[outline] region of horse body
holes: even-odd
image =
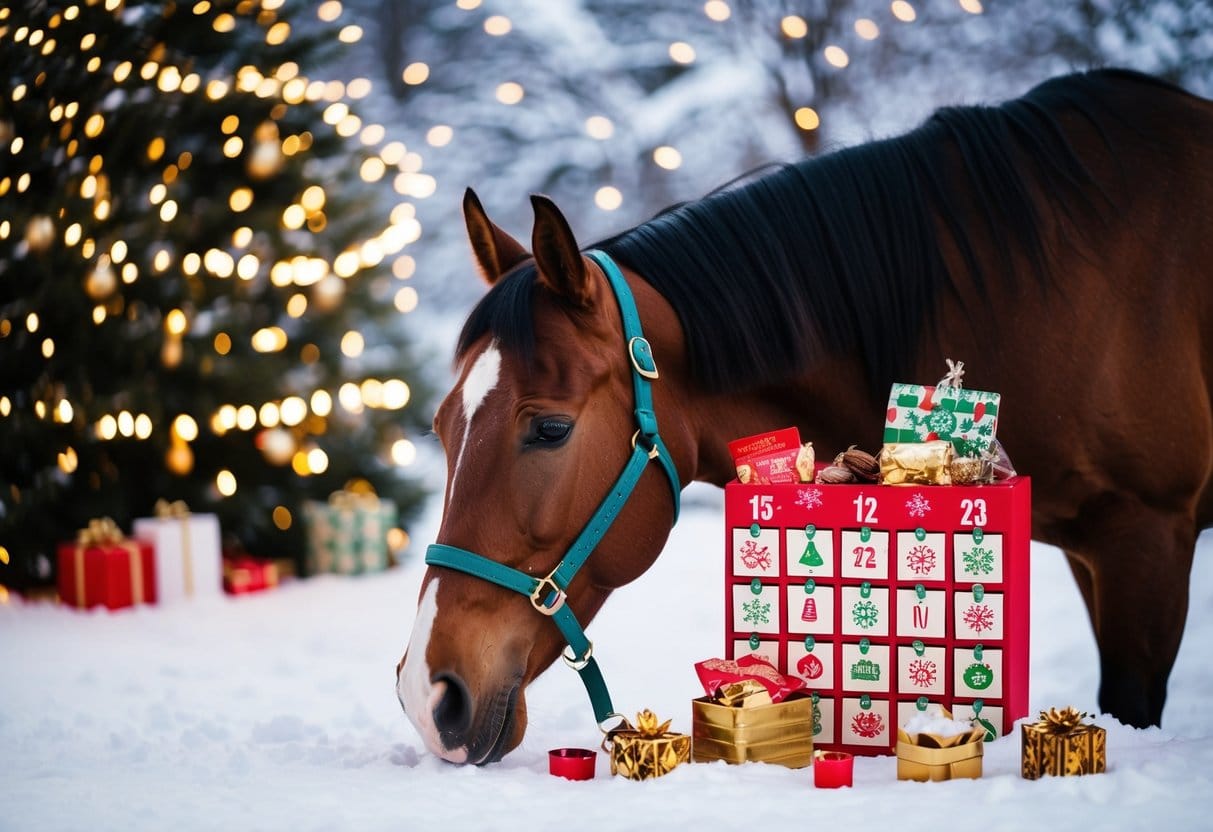
[[[728,278],[763,294],[749,306],[735,296],[698,322],[688,310],[724,284],[658,274],[660,257],[686,272],[715,238],[750,232],[738,226],[738,202],[703,207],[726,224],[705,231],[693,214],[659,218],[600,245],[624,265],[662,374],[653,391],[662,433],[681,478],[723,484],[735,477],[728,440],[794,423],[826,458],[852,444],[875,449],[891,382],[934,380],[945,356],[965,359],[969,386],[1003,394],[999,436],[1018,470],[1033,477],[1033,537],[1064,549],[1090,614],[1101,657],[1100,708],[1131,725],[1158,724],[1185,617],[1192,552],[1199,529],[1213,525],[1213,186],[1213,105],[1140,77],[1101,73],[1054,82],[1009,118],[1025,123],[1047,109],[1041,129],[1022,128],[1003,155],[973,158],[965,110],[937,120],[948,137],[932,180],[916,186],[935,189],[925,221],[937,243],[938,266],[884,295],[891,278],[848,274],[835,285],[811,285],[838,308],[811,317],[790,306],[773,317],[760,304],[803,303],[757,273],[766,268],[787,282],[779,248],[757,252],[749,272]],[[470,319],[460,346],[461,379],[434,419],[451,466],[440,540],[484,554],[530,574],[547,574],[627,459],[631,395],[615,306],[554,205],[538,197],[531,254],[489,221],[473,196],[464,209],[478,262],[494,289]],[[495,760],[519,742],[525,727],[525,685],[559,655],[560,635],[520,597],[470,576],[432,567],[424,580],[418,626],[400,671],[400,699],[434,752],[459,763]],[[638,577],[660,553],[674,516],[663,475],[650,471],[569,591],[569,602],[582,621],[592,618],[611,590]],[[814,180],[816,202],[792,205],[807,235],[823,224],[852,223],[819,246],[822,259],[902,266],[921,233],[895,242],[863,238],[842,252],[837,242],[856,228],[899,234],[866,184],[852,201],[837,186],[856,174]],[[1033,213],[1029,237],[1002,237],[1001,228],[1025,218],[1000,215],[993,205],[1008,187],[1008,211]],[[808,167],[764,184],[777,206]],[[499,364],[490,384],[474,375],[486,355]],[[712,350],[734,369],[704,373]],[[1035,174],[1000,179],[998,165],[1021,167]],[[831,191],[841,219],[821,208],[822,191]],[[739,307],[735,331],[728,328],[728,302]],[[468,408],[469,378],[481,399]],[[1090,101],[1072,91],[1095,84]],[[741,378],[747,361],[755,367],[752,381]]]

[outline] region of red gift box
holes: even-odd
[[[91,520],[88,528],[81,530],[75,542],[61,544],[58,549],[58,590],[63,602],[82,608],[103,605],[112,610],[144,603],[156,603],[153,546],[149,543],[125,538],[111,519]]]
[[[247,556],[224,557],[223,570],[223,587],[228,594],[243,594],[271,588],[278,585],[278,569],[276,563],[258,560]]]

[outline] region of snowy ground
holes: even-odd
[[[405,644],[421,574],[420,553],[436,527],[432,517],[416,532],[409,562],[391,573],[354,579],[330,577],[295,582],[266,594],[165,608],[83,613],[43,603],[0,606],[0,830],[233,830],[737,829],[797,822],[800,828],[947,829],[1206,829],[1213,809],[1213,711],[1206,700],[1213,689],[1213,535],[1206,534],[1197,555],[1187,633],[1172,680],[1164,730],[1130,730],[1107,718],[1109,773],[1100,776],[1022,781],[1017,735],[987,745],[983,780],[932,784],[897,782],[893,758],[857,759],[854,790],[815,791],[810,772],[763,765],[685,765],[661,780],[638,784],[610,777],[601,754],[595,781],[574,784],[547,775],[547,748],[596,745],[597,731],[577,675],[557,665],[529,693],[532,725],[523,746],[494,767],[458,769],[430,757],[401,713],[393,692],[394,668]],[[722,653],[720,491],[697,486],[687,493],[688,507],[661,560],[640,582],[616,594],[590,630],[616,703],[622,711],[650,707],[689,732],[691,698],[699,693],[692,662]],[[1097,679],[1094,647],[1081,603],[1059,552],[1033,548],[1032,710],[1070,704],[1093,711]]]

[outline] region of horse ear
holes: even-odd
[[[490,286],[495,284],[501,276],[530,256],[518,241],[490,221],[480,201],[472,189],[468,188],[465,192],[463,203],[464,216],[470,242],[483,277]]]
[[[577,245],[575,238],[567,221],[557,206],[547,196],[531,195],[531,201],[536,216],[532,236],[532,245],[541,283],[576,307],[588,308],[593,305],[595,294],[595,284]]]

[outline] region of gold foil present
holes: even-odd
[[[760,681],[748,679],[722,686],[715,695],[715,700],[720,704],[731,707],[754,707],[772,704],[771,696],[767,689]]]
[[[953,485],[969,485],[993,482],[994,478],[992,460],[984,457],[964,457],[954,459],[949,467],[950,478]]]
[[[620,775],[632,780],[648,780],[665,775],[682,763],[689,760],[691,739],[688,735],[668,732],[670,721],[659,723],[657,717],[647,709],[638,714],[636,726],[632,726],[625,721],[623,727],[610,732],[602,745],[609,754],[611,775]]]
[[[901,485],[922,484],[951,485],[950,467],[953,455],[951,443],[942,439],[919,443],[885,443],[880,454],[881,482],[887,485]]]
[[[897,764],[897,776],[899,780],[931,781],[935,782],[964,778],[976,779],[982,777],[982,769],[984,728],[975,728],[969,732],[946,737],[924,732],[911,735],[899,727],[896,746]],[[952,718],[946,709],[941,709],[946,718]]]
[[[1106,730],[1097,726],[1083,723],[1090,715],[1068,707],[1062,710],[1041,711],[1038,723],[1022,725],[1021,769],[1024,779],[1036,779],[1045,775],[1061,776],[1100,773],[1106,771]]]
[[[802,768],[812,763],[813,745],[813,702],[810,696],[793,694],[781,702],[740,707],[725,705],[706,696],[692,701],[692,759],[697,762],[720,760],[735,764],[750,761],[773,763],[791,768]]]

